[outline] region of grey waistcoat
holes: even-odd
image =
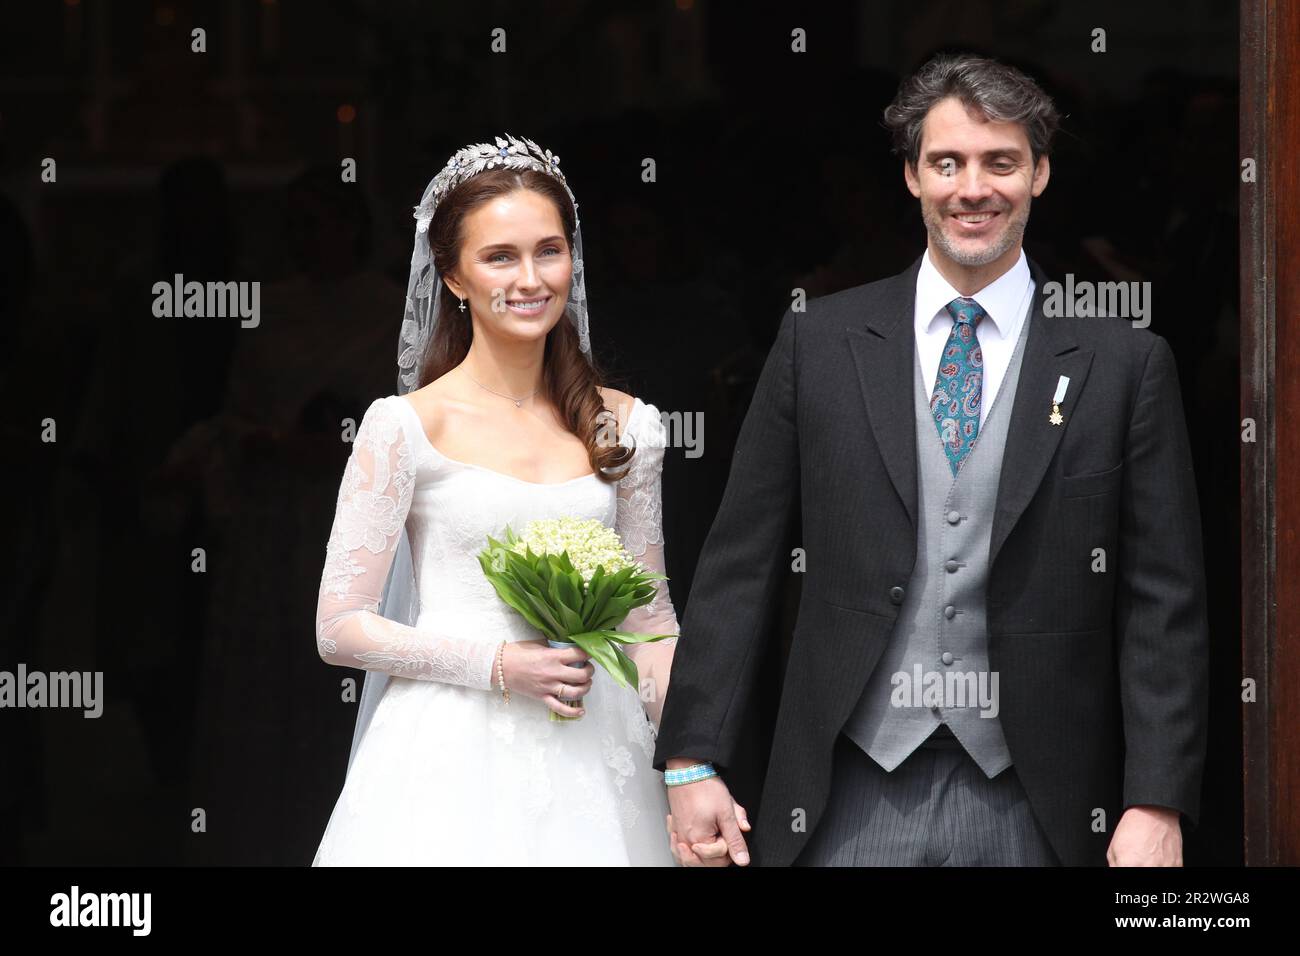
[[[1012,764],[999,719],[980,712],[997,713],[997,676],[989,674],[985,602],[990,538],[1008,422],[1018,382],[1022,354],[1031,316],[1026,314],[1001,386],[957,477],[953,477],[929,405],[933,385],[924,381],[914,348],[915,419],[918,466],[918,553],[899,616],[885,649],[843,731],[884,769],[892,772],[943,722],[990,779]]]

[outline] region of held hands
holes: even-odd
[[[1110,866],[1130,866],[1183,867],[1181,828],[1179,812],[1170,808],[1136,805],[1124,811],[1116,828],[1107,852],[1107,861]]]
[[[591,690],[594,667],[589,661],[589,656],[579,648],[550,648],[544,640],[506,642],[503,653],[502,664],[506,688],[513,694],[517,693],[543,701],[549,709],[562,716],[582,717],[586,709],[574,706],[572,702],[582,697]],[[583,667],[568,666],[576,662],[585,662]],[[492,679],[496,687],[495,672]]]
[[[709,866],[748,865],[749,857],[742,833],[751,829],[745,809],[733,800],[721,777],[716,776],[667,789],[671,811],[665,820],[673,857],[683,866]],[[1170,808],[1138,805],[1128,808],[1121,817],[1107,851],[1109,866],[1183,867],[1182,842],[1179,811]],[[670,770],[687,766],[695,761],[674,757],[667,762]]]
[[[733,799],[719,776],[667,788],[671,812],[665,819],[673,857],[683,866],[722,867],[734,864],[747,866],[750,859],[742,832],[749,832],[751,828],[746,810]],[[687,766],[695,761],[674,758],[668,762],[669,768]]]

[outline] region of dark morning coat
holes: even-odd
[[[1174,356],[1164,338],[1120,318],[1043,316],[1049,277],[1031,260],[1035,289],[1033,310],[1000,473],[986,597],[990,665],[999,672],[1001,721],[1013,761],[1037,817],[1064,864],[1101,864],[1123,808],[1140,803],[1175,808],[1192,824],[1197,818],[1207,735],[1207,617],[1198,502]],[[801,515],[806,567],[759,812],[747,839],[756,865],[791,865],[824,812],[831,781],[832,746],[889,640],[917,554],[917,463],[913,386],[914,300],[918,261],[903,274],[809,301],[805,312],[786,311],[738,439],[726,491],[702,552],[677,645],[655,755],[658,770],[674,755],[711,760],[725,777],[751,703],[776,601],[794,560],[784,544],[793,516]],[[1051,399],[1060,375],[1070,377],[1061,426],[1050,424]],[[1105,549],[1105,571],[1096,571],[1095,548]]]

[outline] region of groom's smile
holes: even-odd
[[[1003,209],[987,209],[976,211],[961,208],[947,214],[948,225],[946,231],[949,246],[964,249],[971,249],[976,256],[980,255],[983,251],[996,246],[998,237],[1003,236],[1013,227]]]
[[[976,235],[986,233],[999,213],[995,211],[975,212],[958,212],[950,215],[963,227],[962,232],[966,234]]]

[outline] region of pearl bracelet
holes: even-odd
[[[505,685],[503,669],[503,660],[504,650],[506,642],[502,641],[499,647],[497,657],[497,669],[498,683],[503,693],[505,703],[509,704],[509,692]]]

